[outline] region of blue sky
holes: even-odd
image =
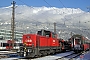
[[[26,5],[36,7],[40,7],[44,6],[49,7],[56,7],[61,8],[65,7],[70,8],[79,8],[85,11],[90,11],[86,8],[89,6],[90,8],[90,0],[14,0],[15,1],[17,5]],[[11,3],[13,0],[0,0],[0,7],[6,7],[11,5]],[[47,3],[46,4],[46,2],[47,2]]]

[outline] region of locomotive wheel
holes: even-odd
[[[47,54],[47,52],[45,51],[43,51],[44,56],[48,55]]]
[[[47,51],[47,53],[49,56],[51,52],[49,51]]]
[[[51,54],[55,54],[55,49],[54,51],[53,49]]]
[[[44,52],[45,53],[44,51],[40,51],[41,56],[45,56]]]
[[[31,58],[36,57],[34,53],[31,53],[25,56],[27,58]]]
[[[34,56],[37,58],[43,56],[40,54]]]
[[[38,57],[41,57],[42,55],[43,54],[39,51]]]
[[[45,51],[46,55],[48,55],[48,53],[49,52]]]
[[[43,55],[40,53],[39,56],[40,57]]]

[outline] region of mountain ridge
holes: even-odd
[[[15,26],[16,30],[22,31],[26,32],[24,31],[28,31],[29,34],[31,30],[32,31],[37,31],[39,29],[47,29],[52,30],[54,27],[53,23],[55,22],[57,25],[57,31],[61,31],[58,29],[62,29],[70,33],[72,31],[76,33],[77,33],[79,32],[74,31],[74,29],[78,29],[76,30],[78,31],[82,30],[80,33],[82,33],[82,32],[84,28],[87,29],[89,29],[90,28],[89,25],[90,25],[88,21],[90,21],[90,13],[83,11],[79,8],[64,8],[48,7],[43,6],[41,7],[35,7],[29,6],[31,7],[24,5],[16,5],[17,7],[15,9]],[[10,24],[11,25],[12,9],[11,7],[13,6],[7,6],[9,7],[4,7],[0,8],[0,24],[1,28],[6,29],[11,29],[11,28]],[[90,33],[89,31],[86,31],[86,33]],[[70,28],[71,30],[71,31],[69,30]]]

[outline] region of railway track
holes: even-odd
[[[85,53],[86,52],[82,52],[78,53],[77,54],[75,53],[69,54],[71,55],[64,56],[60,58],[56,59],[57,60],[73,60],[77,57]]]
[[[8,56],[6,55],[0,55],[0,59],[3,58],[8,58]]]
[[[29,57],[29,60],[55,60],[61,57],[72,54],[74,52],[70,51],[68,52],[60,53],[58,54],[45,56],[37,58],[32,58],[30,59]],[[18,60],[27,59],[25,58],[21,58]]]
[[[83,54],[83,52],[76,54],[72,51],[68,52],[66,52],[54,55],[45,56],[37,58],[29,59],[31,58],[27,59],[29,58],[17,58],[19,57],[10,58],[2,59],[4,60],[8,59],[9,60],[13,60],[11,59],[16,60],[74,60],[76,58],[81,57],[79,56],[86,53],[85,51]]]
[[[5,59],[6,57],[6,59],[12,56],[10,55],[14,55],[13,56],[17,54],[16,52],[8,51],[0,51],[0,59]]]

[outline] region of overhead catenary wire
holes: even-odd
[[[67,9],[65,5],[63,4],[61,0],[58,1]],[[73,17],[74,18],[82,16],[82,13],[81,15]],[[84,12],[83,14],[85,14]],[[71,14],[71,16],[72,16],[72,15]]]
[[[29,7],[31,7],[29,5],[24,2],[20,0],[19,1],[21,2]],[[36,20],[29,17],[27,18],[29,18],[33,21],[35,21],[40,22]],[[29,9],[33,8],[31,9],[36,9],[32,7]],[[43,13],[43,15],[44,15],[44,14]],[[36,25],[37,27],[37,24]]]
[[[30,6],[24,2],[20,0],[19,1],[26,5],[30,7]],[[44,15],[47,17],[46,15],[42,13]],[[31,7],[31,8],[36,9],[32,7]],[[48,17],[49,17],[49,16],[48,15]],[[51,17],[51,19],[52,19],[52,18]]]
[[[43,1],[46,3],[51,7],[53,7],[45,0]],[[57,11],[54,7],[53,10]],[[66,17],[65,19],[67,20]],[[69,22],[71,23],[70,20]],[[65,21],[64,24],[65,26]],[[59,25],[61,24],[56,24]],[[59,15],[61,15],[60,13]],[[57,30],[59,30],[58,28]],[[55,31],[56,31],[56,30],[55,29]]]
[[[68,10],[61,0],[58,1]],[[74,17],[71,15],[73,18],[79,17],[83,15],[81,13],[81,15]],[[85,14],[85,12],[82,13]]]
[[[51,7],[53,7],[45,0],[43,1],[46,3]]]
[[[50,4],[45,0],[44,0],[51,8],[53,6]],[[24,2],[20,0],[18,1],[20,1],[26,5],[30,7],[29,5]],[[64,2],[61,2],[64,7],[66,8],[66,6],[62,3]],[[31,20],[35,20],[36,21],[35,19],[30,18]],[[53,8],[55,11],[57,10]],[[64,19],[69,20],[67,18]],[[31,7],[31,8],[35,9],[32,7]],[[43,12],[42,14],[44,15]],[[59,1],[60,1],[61,0],[59,0]],[[29,17],[28,16],[28,18],[29,18]],[[51,17],[51,19],[52,19],[52,18]]]
[[[52,7],[52,5],[50,5],[46,0],[43,1],[48,4],[51,7],[56,11],[56,9]],[[30,6],[24,2],[20,0],[19,1],[25,4],[25,5]],[[59,0],[59,2],[61,2],[62,5],[67,9],[66,6]],[[67,18],[65,18],[68,21],[68,19]],[[45,14],[41,13],[46,16]],[[53,18],[50,17],[52,20]],[[33,7],[30,7],[34,9]],[[34,19],[32,19],[33,21]],[[69,21],[71,23],[71,21]],[[64,24],[65,24],[65,21]],[[60,15],[61,15],[61,14]],[[48,16],[49,17],[49,16]]]
[[[61,2],[61,0],[58,1],[68,10],[65,5]],[[52,6],[45,0],[43,1],[46,2],[51,8]],[[71,16],[74,18],[82,16],[82,13],[81,15],[75,17]],[[66,17],[65,19],[68,21],[68,19]],[[69,21],[70,23],[72,22],[70,21]],[[80,30],[79,27],[78,29]],[[84,12],[83,14],[85,14]],[[55,9],[54,8],[54,10],[55,10]],[[73,24],[73,26],[74,26],[74,25]]]
[[[66,9],[66,7],[61,1],[61,0],[58,1],[61,3]]]
[[[75,20],[76,17],[79,17],[83,15],[84,14],[85,14],[85,12],[82,14],[78,16],[73,17],[74,16],[72,16]],[[63,1],[59,0],[60,3],[66,8],[66,6],[61,2]],[[79,20],[79,26],[80,28],[80,23],[81,23]],[[81,31],[81,29],[79,28],[77,29]],[[73,24],[73,26],[74,26],[74,25]]]
[[[49,16],[45,15],[44,13],[40,13],[43,14],[43,16],[49,17],[50,19],[54,19]],[[24,4],[30,7],[29,5],[24,2],[20,0],[18,0]],[[54,22],[53,23],[48,23],[48,25],[50,25],[53,24]],[[32,9],[35,9],[35,8],[31,7]],[[32,19],[32,20],[36,21],[35,19]],[[37,21],[37,22],[39,22]],[[29,17],[28,18],[29,18]],[[30,18],[31,19],[31,18]],[[47,21],[48,22],[48,21]],[[36,26],[37,26],[37,25]]]
[[[58,11],[56,9],[51,6],[53,5],[50,5],[46,0],[42,0],[51,7],[56,11]],[[69,20],[64,17],[67,21]],[[64,3],[63,6],[65,7]],[[69,21],[70,23],[72,22],[70,21]],[[65,25],[65,20],[64,23]],[[60,13],[59,15],[61,15]]]

